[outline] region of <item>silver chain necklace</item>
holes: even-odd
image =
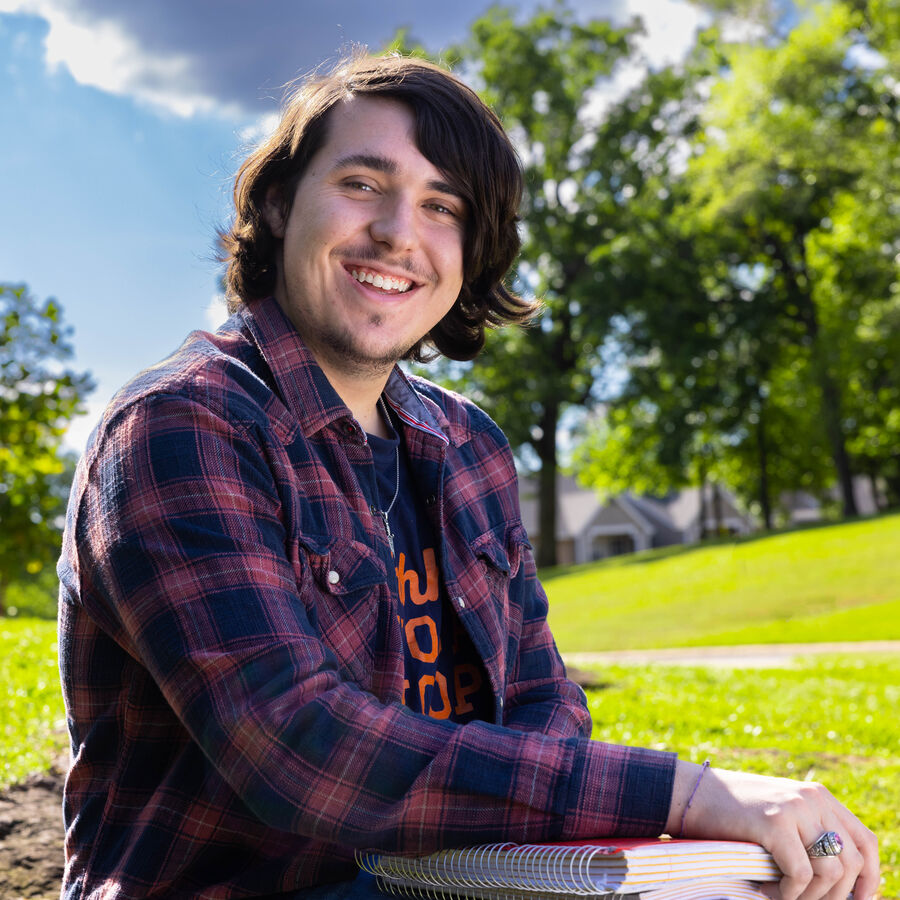
[[[394,536],[389,523],[389,515],[397,499],[399,492],[399,442],[395,447],[395,487],[393,496],[386,510],[376,509],[374,510],[381,518],[383,522],[392,557],[394,559]],[[379,397],[379,401],[386,421],[390,427],[390,418],[383,397]],[[380,500],[380,495],[377,484],[377,476],[376,478],[376,498]]]

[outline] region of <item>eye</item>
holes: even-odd
[[[460,217],[458,213],[455,209],[437,201],[432,201],[431,203],[427,204],[429,208],[443,216],[444,215],[456,218]]]
[[[354,190],[358,190],[362,192],[375,192],[375,188],[370,184],[366,182],[351,179],[344,182],[345,186]]]

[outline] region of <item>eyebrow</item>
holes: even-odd
[[[356,153],[339,158],[334,165],[334,169],[339,169],[359,167],[366,168],[391,176],[397,176],[400,168],[394,160],[384,156],[374,154]],[[427,187],[431,190],[450,195],[465,201],[463,193],[445,180],[434,179],[427,182]]]

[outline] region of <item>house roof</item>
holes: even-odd
[[[571,540],[582,534],[604,510],[614,506],[640,531],[649,536],[661,533],[674,540],[683,539],[683,534],[697,521],[700,511],[700,492],[698,488],[687,488],[662,499],[639,496],[629,493],[613,497],[604,503],[594,491],[584,488],[572,476],[559,476],[557,488],[557,540]],[[523,523],[530,534],[538,536],[538,485],[536,479],[523,477],[520,481],[520,501]],[[730,521],[736,518],[746,521],[727,490],[720,488],[723,518]],[[714,514],[711,491],[707,495],[707,518],[712,518]]]

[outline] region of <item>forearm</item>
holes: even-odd
[[[792,900],[802,894],[810,899],[832,893],[836,897],[846,897],[852,889],[857,900],[867,900],[877,888],[879,873],[877,838],[820,784],[712,768],[705,771],[697,764],[679,760],[675,769],[672,800],[665,831],[674,836],[692,838],[753,841],[760,844],[771,852],[785,876],[781,884],[782,900]],[[839,857],[810,861],[805,848],[828,830],[838,831],[844,842],[844,851]]]

